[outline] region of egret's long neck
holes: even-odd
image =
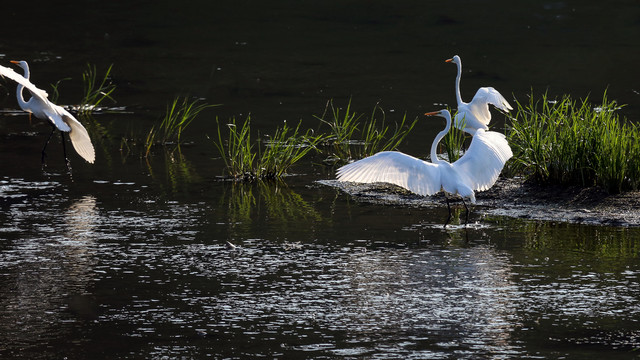
[[[26,104],[27,106],[25,99],[24,101],[23,92],[24,87],[22,84],[18,84],[16,94],[18,103],[20,107],[24,110],[25,110]],[[28,80],[30,77],[30,75],[28,67],[27,68],[23,68],[24,71],[23,76]]]
[[[462,65],[460,59],[457,63],[457,71],[458,69],[456,80],[456,99],[459,107],[462,103],[463,104],[461,96],[460,88],[460,84],[462,71]]]
[[[445,129],[438,133],[433,142],[431,148],[431,162],[434,163],[442,162],[444,160],[440,160],[437,156],[437,147],[442,138],[448,133],[451,127],[451,118],[449,114],[445,113],[446,124]]]

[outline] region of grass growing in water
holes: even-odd
[[[587,99],[579,101],[573,100],[567,95],[558,100],[550,101],[545,93],[540,100],[535,101],[532,93],[528,105],[516,101],[516,115],[512,120],[507,134],[514,153],[513,170],[543,183],[574,184],[584,186],[598,185],[613,193],[629,190],[637,190],[640,186],[640,130],[638,126],[621,119],[616,112],[620,107],[615,101],[608,100],[605,91],[601,105],[594,107]]]
[[[145,156],[149,155],[154,144],[166,145],[171,144],[180,145],[182,141],[182,133],[200,113],[207,108],[218,105],[211,105],[204,103],[199,103],[199,99],[191,100],[186,97],[176,97],[171,104],[167,106],[166,112],[159,126],[153,126],[150,130],[145,140]]]
[[[465,138],[465,133],[452,125],[450,130],[444,137],[441,142],[447,156],[447,160],[452,163],[458,160],[463,154],[463,149]],[[455,113],[453,113],[451,118],[455,118]],[[435,159],[430,159],[433,161]],[[464,128],[464,122],[463,125]]]
[[[222,158],[229,174],[238,180],[269,179],[281,178],[290,168],[310,151],[314,149],[323,137],[311,135],[310,131],[303,133],[300,128],[301,122],[294,128],[290,128],[286,122],[265,142],[264,149],[258,141],[252,141],[251,137],[250,116],[240,126],[233,117],[226,125],[228,129],[228,137],[224,138],[221,124],[218,120],[217,139],[214,143]]]
[[[114,102],[116,101],[110,96],[115,90],[117,86],[110,81],[110,75],[113,65],[113,64],[108,67],[105,74],[98,83],[98,75],[95,65],[88,64],[87,69],[83,72],[82,76],[84,92],[84,96],[79,107],[79,113],[84,114],[91,114],[106,98]]]
[[[370,156],[378,152],[396,149],[411,131],[417,122],[417,118],[407,125],[405,113],[400,123],[396,123],[392,132],[386,121],[386,113],[379,105],[375,105],[369,118],[365,121],[361,121],[362,115],[351,111],[351,99],[342,113],[341,108],[334,106],[333,101],[329,100],[322,117],[315,116],[324,124],[328,125],[330,130],[323,140],[330,150],[329,159],[333,161],[345,161]]]

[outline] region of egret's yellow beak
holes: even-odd
[[[451,58],[446,60],[444,61],[446,62],[453,62],[453,58]]]
[[[435,111],[433,112],[428,112],[423,115],[430,116],[439,115],[440,111]]]

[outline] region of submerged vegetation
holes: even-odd
[[[637,125],[620,118],[616,112],[621,107],[614,101],[609,101],[605,92],[600,106],[595,106],[586,99],[578,101],[572,99],[567,94],[558,100],[550,100],[545,93],[540,100],[534,100],[534,95],[530,96],[529,102],[524,104],[516,101],[516,113],[508,128],[508,139],[513,149],[514,159],[511,163],[512,170],[540,182],[547,183],[572,184],[584,186],[600,186],[613,193],[640,188],[640,130]]]

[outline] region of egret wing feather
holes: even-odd
[[[63,109],[57,105],[53,104],[49,102],[51,106],[47,107],[43,107],[41,110],[52,123],[61,131],[67,132],[71,131],[71,127],[63,120],[63,113],[64,109]]]
[[[394,151],[387,151],[378,153],[374,155],[343,166],[337,170],[337,180],[364,183],[391,183],[402,187],[414,193],[425,196],[434,194],[440,191],[442,186],[441,181],[441,173],[438,165],[424,161],[409,155]]]
[[[490,104],[503,111],[509,111],[513,109],[506,99],[493,87],[480,87],[471,102],[473,107],[478,106],[486,107],[488,113],[488,108],[487,104]]]
[[[38,98],[43,101],[48,101],[48,96],[47,92],[37,87],[22,75],[16,73],[13,69],[6,67],[0,65],[0,76],[6,77],[22,85],[34,96]]]
[[[483,191],[489,189],[496,181],[505,164],[513,155],[512,151],[504,135],[496,132],[479,129],[474,136],[468,149],[464,155],[452,165],[464,182],[470,186],[476,191]]]
[[[63,109],[64,113],[63,115],[64,121],[70,128],[69,137],[77,153],[89,163],[94,163],[95,159],[95,151],[88,133],[85,127],[67,111]]]

